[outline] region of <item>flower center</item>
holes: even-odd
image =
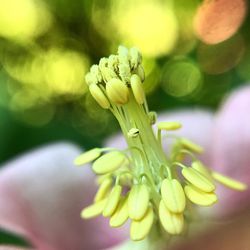
[[[102,58],[98,65],[93,65],[85,78],[92,96],[104,109],[109,109],[114,115],[118,121],[128,146],[126,150],[119,150],[112,148],[96,148],[82,154],[74,161],[77,166],[93,161],[92,169],[98,176],[99,188],[92,205],[84,209],[80,215],[84,218],[91,218],[101,214],[105,217],[109,217],[111,227],[121,227],[127,220],[131,220],[130,234],[132,239],[137,241],[143,239],[149,234],[154,234],[158,232],[159,237],[166,235],[174,235],[181,234],[184,229],[186,213],[190,206],[186,204],[191,203],[202,206],[210,206],[217,202],[214,182],[218,181],[232,189],[243,190],[247,187],[243,184],[206,168],[194,155],[203,151],[201,147],[188,139],[170,135],[167,131],[181,129],[181,124],[175,121],[169,122],[160,122],[156,124],[157,132],[156,134],[151,126],[156,122],[156,114],[149,111],[143,89],[144,73],[142,65],[142,57],[136,48],[128,49],[120,45],[117,55],[112,55],[107,58]],[[168,155],[163,149],[163,139],[172,138],[174,142]],[[191,163],[188,167],[185,162],[187,157],[191,158]],[[165,130],[166,136],[161,135]]]

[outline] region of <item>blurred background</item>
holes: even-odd
[[[164,111],[181,107],[198,106],[216,110],[225,96],[237,86],[250,83],[250,20],[248,12],[248,2],[243,0],[211,0],[207,1],[195,0],[136,0],[106,0],[0,0],[0,164],[25,151],[46,143],[61,140],[69,140],[80,145],[86,149],[100,145],[106,137],[118,131],[118,125],[110,114],[99,107],[88,93],[84,77],[91,64],[98,63],[99,58],[116,52],[119,44],[138,47],[142,53],[146,77],[144,85],[151,110]],[[11,243],[26,244],[23,240],[7,233],[0,231],[0,243]]]

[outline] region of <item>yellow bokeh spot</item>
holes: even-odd
[[[41,50],[34,52],[32,56],[21,57],[16,59],[10,56],[4,58],[3,63],[4,68],[12,78],[18,81],[19,88],[13,92],[13,102],[14,106],[12,105],[15,110],[28,108],[53,101],[54,97],[61,97],[72,100],[78,98],[86,93],[87,88],[84,77],[89,65],[88,59],[85,55],[73,50],[65,50],[54,48],[47,51],[43,51]],[[15,93],[22,88],[22,92]],[[23,91],[27,93],[23,96]]]
[[[145,57],[156,57],[168,54],[174,49],[178,36],[179,31],[178,28],[178,22],[173,9],[172,1],[165,2],[163,1],[144,0],[134,1],[131,0],[111,1],[110,6],[104,5],[101,0],[96,0],[93,5],[92,14],[92,21],[96,29],[103,36],[110,41],[111,49],[117,47],[118,44],[125,44],[129,46],[136,46],[142,53]]]
[[[87,90],[86,86],[84,82],[84,76],[87,70],[88,64],[88,60],[76,52],[72,51],[61,51],[57,49],[53,49],[46,54],[46,59],[44,65],[44,70],[45,80],[50,88],[54,93],[61,94],[69,94],[82,95]]]
[[[37,36],[47,31],[50,26],[52,22],[52,17],[48,9],[44,3],[40,1],[28,0],[0,0],[0,35],[7,38],[17,40],[26,40]]]
[[[178,35],[178,30],[177,21],[175,16],[170,6],[168,6],[156,1],[126,1],[126,7],[122,3],[118,6],[117,11],[115,14],[115,18],[118,32],[120,33],[124,41],[127,41],[130,45],[134,45],[138,47],[145,56],[152,57],[167,54],[173,49]]]

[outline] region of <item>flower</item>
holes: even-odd
[[[102,249],[113,245],[123,240],[125,236],[122,231],[110,230],[106,221],[100,218],[83,222],[80,218],[80,211],[86,204],[90,203],[96,189],[94,182],[94,176],[88,167],[81,169],[76,168],[73,164],[73,160],[80,152],[79,147],[69,143],[62,142],[42,147],[42,148],[32,151],[5,164],[0,173],[0,226],[21,235],[30,240],[36,249],[51,250],[65,250]]]
[[[79,147],[66,143],[49,146],[32,152],[8,163],[0,170],[0,225],[7,229],[27,237],[32,243],[36,249],[54,250],[103,249],[116,245],[126,237],[126,233],[122,230],[114,229],[109,228],[106,221],[100,218],[88,220],[79,220],[79,215],[82,208],[91,203],[92,198],[95,192],[94,182],[94,178],[88,166],[81,169],[76,168],[72,164],[73,160],[80,152]],[[231,100],[229,97],[229,104],[226,104],[215,119],[210,112],[200,110],[196,112],[189,110],[169,114],[168,118],[174,117],[183,123],[184,128],[187,122],[191,128],[191,123],[199,124],[199,129],[189,130],[185,137],[192,139],[197,143],[201,143],[206,148],[208,140],[213,147],[208,147],[208,152],[205,156],[206,161],[211,162],[208,158],[213,159],[214,164],[219,160],[215,157],[226,157],[230,163],[230,157],[234,157],[233,153],[237,152],[237,158],[246,157],[244,150],[228,142],[224,145],[225,138],[220,139],[220,149],[225,148],[229,151],[229,145],[232,152],[225,154],[216,154],[216,140],[212,137],[218,133],[223,136],[223,133],[219,133],[219,126],[213,129],[214,124],[218,124],[221,116],[230,110],[223,111],[224,107],[230,107],[235,124],[242,124],[242,116],[237,118],[239,103],[245,100],[249,100],[249,86],[233,95],[233,101],[234,105],[230,106]],[[196,182],[197,178],[192,179],[192,173],[183,173],[184,177],[192,182],[198,188],[207,190],[212,188],[205,182]],[[230,135],[235,133],[235,126],[239,136],[234,139],[233,143],[239,143],[242,139],[240,135],[241,132],[236,125],[231,125],[229,133]],[[170,187],[178,193],[178,184],[173,183]],[[249,194],[249,192],[243,193],[239,193],[233,192],[234,197]],[[148,210],[146,218],[149,222],[152,213]],[[227,166],[225,164],[223,172],[227,174]],[[225,203],[228,209],[230,203],[230,199]],[[244,107],[249,107],[247,101],[244,101]],[[250,183],[250,179],[245,179],[245,183]],[[144,191],[143,200],[144,201],[146,196]],[[218,166],[212,165],[217,170]],[[165,210],[167,205],[163,204]],[[250,144],[250,140],[245,140]],[[241,176],[239,167],[239,177]],[[110,148],[104,148],[109,151]],[[90,155],[93,157],[93,151]],[[145,188],[141,188],[137,190],[142,190]],[[226,196],[226,193],[220,193]],[[141,244],[145,244],[144,240]]]
[[[246,85],[232,93],[226,100],[224,104],[216,115],[215,120],[213,136],[212,166],[217,170],[225,174],[236,178],[241,181],[249,184],[250,168],[249,169],[250,161],[250,156],[249,152],[250,144],[250,118],[249,114],[250,106],[250,86]],[[236,194],[230,190],[225,190],[224,186],[219,186],[218,192],[220,195],[220,200],[221,206],[217,206],[217,212],[224,215],[239,212],[250,207],[249,199],[250,195],[249,189],[244,192]]]
[[[218,200],[215,182],[219,182],[228,187],[240,191],[245,191],[247,185],[208,168],[196,155],[203,153],[203,148],[189,139],[177,136],[170,133],[181,128],[182,124],[177,121],[157,121],[156,113],[149,111],[143,88],[144,72],[142,65],[142,57],[139,51],[135,48],[128,49],[119,45],[117,55],[111,55],[107,58],[101,58],[99,64],[92,66],[86,76],[86,81],[89,86],[90,93],[100,106],[111,111],[117,120],[120,126],[128,147],[124,150],[112,148],[98,148],[84,153],[76,159],[76,165],[83,165],[93,161],[92,169],[98,176],[99,188],[92,204],[82,210],[81,215],[82,219],[90,219],[100,215],[110,218],[110,227],[121,227],[129,218],[130,222],[130,238],[135,241],[140,241],[148,238],[148,248],[157,248],[154,244],[171,238],[172,235],[182,235],[188,227],[188,221],[193,220],[193,204],[201,206],[213,206]],[[163,144],[165,140],[172,140],[171,148],[166,155]],[[155,134],[151,126],[156,123],[157,134]]]

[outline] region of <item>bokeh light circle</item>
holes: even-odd
[[[74,51],[63,51],[59,49],[51,49],[46,55],[45,62],[43,67],[44,71],[45,80],[51,90],[58,95],[62,94],[75,95],[82,95],[87,90],[87,86],[84,82],[84,77],[88,67],[88,63],[87,59],[82,56],[78,53]]]
[[[203,81],[203,76],[198,66],[191,61],[185,58],[180,58],[174,59],[166,63],[163,69],[162,78],[162,88],[166,93],[175,97],[185,97],[191,94],[201,86]]]
[[[235,34],[241,25],[246,15],[247,9],[247,5],[245,0],[204,0],[200,6],[196,14],[194,21],[194,28],[197,35],[204,43],[211,44],[216,44],[226,40]]]
[[[96,0],[94,6],[92,14],[93,23],[100,34],[109,40],[112,47],[117,47],[118,44],[124,44],[128,46],[137,46],[145,57],[156,57],[168,54],[172,51],[175,46],[178,36],[178,23],[172,5],[172,1],[148,0],[141,0],[135,1],[131,0],[111,1],[111,5],[110,8],[103,8],[103,4]]]
[[[43,1],[35,0],[0,0],[0,36],[2,36],[11,39],[23,41],[40,35],[48,30],[52,23],[52,16],[49,10]]]

